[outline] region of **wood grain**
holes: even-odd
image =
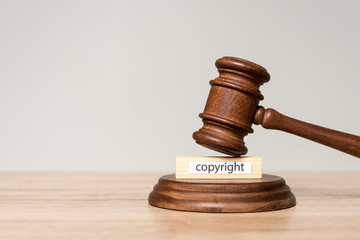
[[[344,152],[354,156],[360,158],[360,136],[358,136],[338,131],[319,126],[301,121],[296,119],[291,118],[280,113],[275,110],[270,108],[266,109],[259,105],[254,121],[255,124],[261,124],[264,128],[269,129],[274,129],[279,130],[293,134],[313,141],[330,147]]]
[[[336,149],[360,158],[360,136],[350,134],[326,128],[294,119],[281,114],[271,108],[267,109],[258,106],[259,101],[264,98],[259,89],[261,85],[269,81],[270,76],[266,69],[254,63],[243,59],[231,57],[224,57],[217,60],[215,64],[219,72],[219,76],[215,79],[210,81],[211,89],[203,112],[199,115],[202,119],[204,127],[193,133],[194,140],[199,144],[213,150],[230,155],[237,156],[244,155],[248,152],[244,140],[245,135],[253,132],[252,123],[261,124],[264,128],[284,131],[316,142]],[[344,122],[348,119],[344,115]]]
[[[284,179],[278,176],[266,174],[260,179],[175,179],[175,174],[170,174],[161,177],[151,193],[149,195],[149,204],[157,207],[175,210],[198,212],[225,213],[243,213],[272,211],[289,208],[295,206],[296,200],[290,189],[286,184]]]
[[[355,239],[359,239],[360,231],[360,172],[328,173],[316,172],[312,173],[275,173],[285,178],[297,198],[297,204],[294,208],[278,211],[259,213],[231,214],[193,213],[160,209],[148,205],[147,200],[148,193],[152,190],[154,184],[163,173],[0,173],[0,239],[35,239],[39,240],[58,239],[161,239],[226,239],[277,239]]]

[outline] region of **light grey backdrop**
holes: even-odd
[[[194,144],[191,134],[203,125],[197,115],[203,110],[210,87],[208,81],[218,76],[214,63],[216,59],[225,56],[236,56],[253,61],[267,68],[273,79],[260,89],[265,97],[262,105],[274,108],[287,115],[328,127],[359,135],[360,44],[360,1],[129,1],[12,1],[0,1],[0,170],[38,171],[47,170],[134,171],[174,171],[176,155],[221,155]],[[255,133],[245,138],[250,154],[263,156],[265,171],[282,170],[360,170],[360,159],[291,135],[254,126]]]

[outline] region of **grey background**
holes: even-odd
[[[197,115],[203,110],[210,87],[207,82],[218,75],[214,63],[216,59],[225,56],[236,56],[253,61],[267,68],[273,79],[260,89],[265,97],[261,105],[272,107],[289,116],[327,127],[359,135],[360,114],[359,110],[360,20],[360,1],[115,1],[73,1],[0,1],[0,170],[35,171],[51,170],[56,171],[175,171],[175,156],[221,155],[195,144],[190,135],[203,125]],[[295,136],[254,126],[255,133],[245,138],[250,154],[264,157],[264,171],[283,170],[360,170],[359,159]]]

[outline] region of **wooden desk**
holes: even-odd
[[[166,210],[148,206],[147,197],[156,181],[163,174],[159,173],[132,174],[126,173],[0,173],[0,239],[114,239],[243,239],[360,239],[360,171],[351,173],[275,173],[285,178],[297,198],[297,206],[290,209],[272,212],[239,214],[220,214],[194,213]]]

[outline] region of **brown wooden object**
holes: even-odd
[[[296,203],[295,196],[291,193],[290,189],[286,184],[284,179],[277,176],[264,174],[262,179],[247,179],[217,180],[211,179],[183,180],[175,179],[175,174],[162,176],[150,194],[148,200],[150,204],[157,207],[175,210],[202,212],[257,212],[278,210],[293,207]]]
[[[360,137],[307,123],[283,115],[272,109],[265,109],[257,104],[264,98],[259,89],[261,85],[270,80],[270,76],[265,68],[246,60],[232,57],[224,57],[216,61],[216,66],[219,72],[219,77],[210,82],[211,88],[205,108],[203,113],[200,114],[204,125],[201,129],[193,134],[193,137],[197,143],[213,150],[224,153],[229,155],[238,156],[246,154],[247,150],[243,138],[249,133],[254,132],[251,127],[253,123],[260,124],[265,128],[270,129],[275,129],[294,134],[336,149],[360,158]]]

